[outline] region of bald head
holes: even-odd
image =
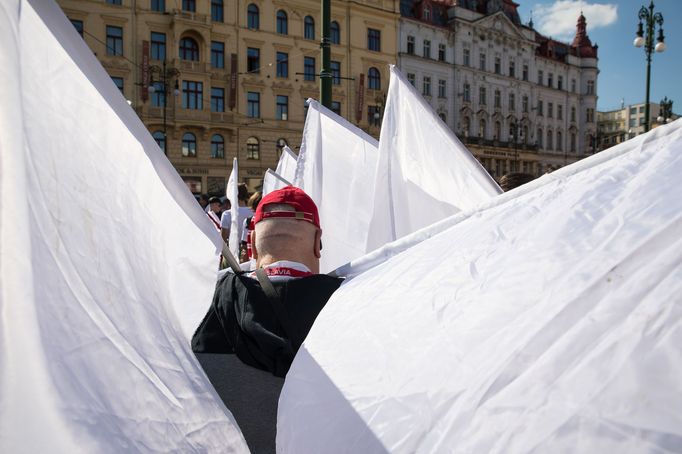
[[[255,225],[255,230],[252,236],[252,245],[257,267],[259,268],[281,260],[295,261],[305,265],[314,273],[319,273],[319,266],[321,230],[313,224],[304,220],[298,220],[294,218],[273,217],[262,220]],[[296,211],[292,206],[284,204],[270,204],[263,208],[263,212],[282,211]]]

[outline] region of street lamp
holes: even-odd
[[[673,102],[672,100],[668,100],[667,95],[660,103],[660,110],[658,118],[657,116],[657,121],[659,124],[670,123],[672,120],[672,106]]]
[[[179,86],[178,82],[180,74],[180,71],[175,68],[167,68],[166,60],[163,60],[161,67],[155,65],[149,66],[150,79],[148,89],[148,93],[153,94],[156,90],[154,83],[154,74],[157,74],[163,87],[164,98],[163,99],[163,124],[164,146],[164,153],[168,145],[167,134],[167,100],[170,93],[169,86],[171,81],[175,78],[175,85],[173,91],[174,96],[179,96]]]
[[[643,6],[641,8],[638,15],[639,21],[636,37],[633,42],[634,46],[639,48],[644,47],[647,63],[646,86],[645,113],[645,132],[650,130],[650,79],[652,55],[654,51],[659,52],[665,51],[666,45],[664,41],[663,27],[663,17],[660,12],[654,13],[654,2],[651,0],[648,8]],[[656,29],[656,25],[658,25],[658,36],[654,47],[654,37]]]

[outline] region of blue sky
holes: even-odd
[[[523,22],[527,22],[532,9],[535,28],[546,34],[563,41],[572,41],[575,31],[575,25],[581,6],[586,17],[588,34],[592,42],[599,44],[598,110],[618,109],[623,98],[626,105],[644,102],[645,96],[646,64],[644,49],[632,46],[638,22],[637,14],[641,6],[650,5],[648,0],[515,0],[520,4],[519,11]],[[655,0],[655,10],[664,15],[664,31],[667,48],[664,53],[654,53],[652,64],[651,97],[652,102],[659,102],[665,95],[674,101],[673,110],[678,113],[682,112],[682,0]]]

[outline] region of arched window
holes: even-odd
[[[330,39],[332,44],[340,44],[340,27],[338,23],[339,22],[333,21],[331,22],[330,31]]]
[[[570,150],[571,152],[575,152],[576,150],[576,135],[575,133],[571,133],[570,140]]]
[[[193,38],[181,38],[180,42],[179,53],[180,59],[184,60],[195,61],[199,61],[199,47],[197,43]]]
[[[542,128],[538,128],[537,131],[537,144],[538,148],[543,148],[543,132]]]
[[[553,149],[553,136],[552,131],[553,130],[549,129],[547,131],[547,138],[546,149],[551,150]]]
[[[486,123],[485,119],[481,118],[479,121],[479,137],[481,138],[485,138],[486,132]]]
[[[165,155],[166,151],[166,141],[164,133],[161,131],[155,131],[152,135],[154,139],[159,147],[164,153]]]
[[[371,90],[381,90],[381,76],[379,70],[371,66],[368,71],[368,88]]]
[[[196,157],[197,149],[196,136],[192,133],[187,133],[183,134],[182,145],[182,155],[186,157]]]
[[[246,142],[247,159],[251,159],[256,160],[260,159],[260,144],[259,140],[255,137],[249,137]]]
[[[278,34],[287,35],[288,33],[288,20],[287,13],[282,10],[278,10],[276,17],[276,29]]]
[[[314,19],[310,16],[306,16],[304,20],[304,38],[307,39],[315,39],[315,28]]]
[[[211,139],[211,158],[224,158],[224,137],[218,134],[214,134]]]
[[[556,148],[558,151],[562,151],[563,149],[563,138],[562,133],[561,131],[557,131],[556,134]]]
[[[249,29],[258,30],[259,28],[259,9],[254,3],[248,5],[247,12],[247,26]]]

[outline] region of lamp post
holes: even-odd
[[[659,124],[670,123],[672,120],[672,106],[673,102],[672,100],[668,100],[667,95],[660,103],[660,110],[659,115],[657,118],[657,123]]]
[[[659,12],[654,13],[654,2],[651,0],[648,8],[642,6],[638,14],[639,20],[638,28],[634,42],[634,46],[639,48],[644,47],[647,62],[646,85],[645,114],[645,132],[650,130],[650,79],[652,55],[654,51],[659,52],[663,52],[666,48],[663,31],[663,15]],[[654,46],[654,37],[656,29],[656,25],[658,25],[658,36]]]
[[[166,152],[166,147],[168,146],[167,135],[167,104],[168,96],[170,93],[169,86],[173,78],[175,78],[175,84],[173,92],[176,97],[179,95],[179,86],[178,82],[180,74],[180,71],[175,68],[168,68],[165,60],[163,60],[161,67],[155,65],[149,66],[150,80],[148,88],[148,93],[153,94],[156,90],[154,83],[154,74],[157,74],[163,86],[164,97],[163,100],[163,123],[164,145],[164,152]]]

